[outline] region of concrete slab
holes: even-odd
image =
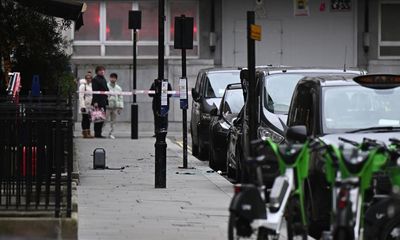
[[[154,189],[154,138],[146,137],[134,141],[122,134],[123,138],[118,138],[118,134],[116,134],[117,139],[75,139],[76,151],[80,169],[80,184],[78,188],[79,216],[79,239],[222,239],[227,239],[228,208],[232,194],[232,184],[219,175],[208,168],[208,162],[201,162],[189,155],[189,166],[196,168],[184,170],[179,168],[182,164],[182,155],[181,148],[168,140],[167,159],[167,189]],[[92,152],[97,147],[105,148],[107,155],[107,166],[112,167],[129,166],[122,170],[92,170]]]

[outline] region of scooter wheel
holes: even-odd
[[[259,228],[258,231],[253,231],[250,226],[250,224],[245,221],[241,220],[236,214],[231,212],[230,214],[228,226],[228,240],[248,239],[261,240],[269,240],[269,232],[267,229],[263,228]]]
[[[379,239],[386,240],[399,240],[400,238],[400,217],[398,214],[397,216],[388,221],[384,228],[382,229],[382,233]]]
[[[286,214],[287,232],[287,238],[288,240],[292,240],[296,237],[301,237],[301,239],[306,240],[307,240],[308,236],[307,235],[307,231],[301,222],[301,218],[300,201],[296,198],[289,198],[289,201],[286,207],[285,216]]]

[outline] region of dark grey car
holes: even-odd
[[[271,138],[274,142],[279,143],[285,141],[284,132],[287,127],[286,124],[289,108],[293,92],[298,82],[306,76],[312,77],[321,75],[326,76],[346,76],[353,77],[364,73],[363,71],[355,70],[349,70],[345,71],[340,69],[314,68],[276,67],[257,68],[257,90],[256,88],[258,103],[256,110],[256,118],[258,121],[257,132],[258,138],[262,139]],[[227,158],[227,171],[228,177],[239,182],[247,179],[241,179],[249,177],[247,173],[243,176],[242,165],[244,156],[247,156],[248,136],[248,116],[241,114],[231,129],[229,136]],[[266,169],[265,178],[266,181],[273,181],[274,177],[274,171],[273,167],[270,169]],[[245,113],[249,103],[245,102],[243,113]],[[271,175],[267,174],[269,171]]]
[[[192,149],[193,155],[197,156],[201,159],[208,157],[209,137],[209,129],[211,117],[210,112],[212,109],[219,106],[227,85],[235,83],[240,83],[240,69],[234,68],[213,68],[211,69],[205,69],[200,71],[197,77],[195,86],[192,90],[192,95],[193,99],[191,117],[190,126],[192,141]]]

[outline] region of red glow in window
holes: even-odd
[[[83,14],[83,18],[84,24],[78,32],[75,32],[74,40],[99,40],[100,17],[99,14],[100,8],[100,4],[95,2],[91,2],[87,3],[87,9],[85,13]]]
[[[182,1],[177,2],[171,1],[170,6],[170,19],[171,24],[170,29],[170,37],[173,42],[174,38],[174,21],[175,17],[181,16],[182,14],[186,16],[187,17],[193,17],[194,19],[194,25],[193,29],[194,35],[193,37],[194,41],[197,41],[197,33],[198,29],[197,24],[197,14],[198,10],[197,8],[198,6],[196,1],[190,1],[180,2]]]

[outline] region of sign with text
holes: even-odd
[[[180,100],[180,108],[183,109],[188,109],[188,100],[187,83],[187,78],[181,78],[179,82]]]
[[[168,113],[168,82],[166,81],[162,81],[161,90],[161,113],[160,111],[161,116],[166,116]]]

